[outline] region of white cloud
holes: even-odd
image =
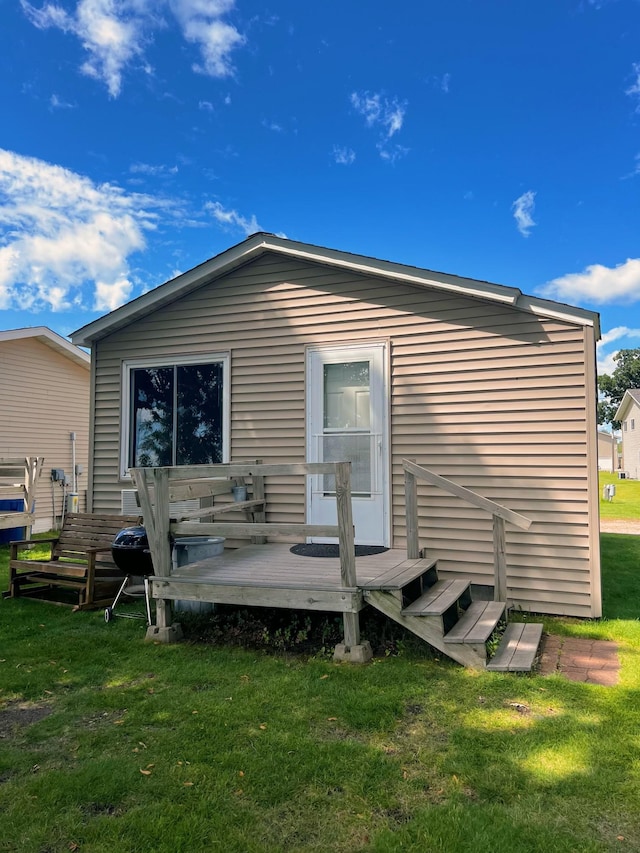
[[[148,175],[154,177],[168,174],[173,175],[178,173],[178,166],[176,165],[170,167],[165,165],[152,165],[138,162],[130,165],[129,170],[131,173]]]
[[[333,151],[334,158],[336,163],[342,165],[350,165],[356,160],[356,154],[352,149],[335,145]]]
[[[582,273],[571,273],[552,280],[541,288],[542,296],[572,302],[584,300],[597,304],[604,304],[616,302],[634,302],[640,299],[640,259],[635,258],[612,268],[599,264],[590,265]]]
[[[91,307],[100,310],[115,308],[130,296],[132,287],[129,275],[128,256],[145,247],[144,231],[155,228],[156,214],[151,210],[163,204],[147,196],[126,193],[120,188],[111,184],[96,185],[89,179],[58,166],[0,149],[0,308],[43,309],[63,310],[72,305],[85,304],[87,288],[92,291]]]
[[[640,337],[640,329],[634,329],[624,326],[616,327],[602,334],[601,340],[596,344],[597,362],[597,369],[598,375],[610,374],[616,369],[617,365],[615,358],[619,351],[619,348],[607,353],[605,351],[613,342],[624,341],[627,345],[622,348],[635,348]]]
[[[203,64],[195,63],[192,67],[194,71],[220,78],[231,75],[233,71],[230,55],[234,49],[244,44],[246,40],[235,27],[221,20],[224,15],[229,13],[235,7],[235,0],[169,0],[169,6],[180,24],[186,41],[196,44],[200,49]]]
[[[525,237],[529,236],[531,228],[536,225],[532,217],[535,207],[535,199],[536,193],[532,191],[527,191],[514,201],[512,205],[513,213],[519,232]]]
[[[359,114],[364,117],[367,126],[380,128],[385,138],[389,139],[402,128],[406,111],[406,102],[401,103],[396,99],[389,100],[380,93],[373,93],[365,92],[361,93],[353,92],[350,99],[353,106]]]
[[[123,70],[135,56],[142,53],[144,23],[147,12],[146,3],[133,0],[118,3],[114,0],[79,0],[74,13],[68,13],[65,9],[50,3],[38,9],[26,0],[21,0],[22,7],[29,20],[40,29],[55,27],[78,37],[90,57],[81,65],[81,71],[88,76],[103,81],[112,97],[116,97],[120,94]]]
[[[254,233],[259,232],[264,230],[258,223],[254,214],[248,219],[240,214],[235,210],[226,210],[220,202],[206,203],[205,207],[213,216],[215,220],[224,226],[232,227],[242,230],[247,237]]]
[[[391,146],[380,144],[379,143],[378,148],[381,158],[389,162],[394,163],[399,159],[407,155],[410,149],[404,146],[398,145],[398,144]]]
[[[284,129],[281,125],[274,121],[268,121],[264,118],[261,123],[263,127],[273,132],[278,133],[283,133]]]
[[[633,72],[635,76],[635,80],[625,93],[637,99],[636,111],[640,113],[640,62],[632,64]]]
[[[74,104],[69,102],[65,102],[54,93],[50,96],[49,103],[51,109],[73,109],[77,106]]]
[[[390,140],[402,129],[406,113],[407,102],[401,102],[397,99],[388,99],[380,93],[359,92],[353,92],[350,97],[351,104],[358,114],[364,117],[366,125],[379,131],[379,138],[376,146],[382,159],[393,162],[406,154],[409,149],[396,144],[390,145]]]
[[[180,25],[184,39],[199,48],[201,61],[191,65],[194,71],[216,77],[227,77],[233,72],[230,57],[233,50],[246,42],[236,28],[221,19],[234,8],[235,0],[78,0],[74,11],[70,12],[55,3],[48,3],[39,9],[26,0],[21,0],[21,6],[31,22],[40,29],[58,28],[79,38],[89,58],[80,66],[83,73],[105,83],[111,97],[117,97],[121,92],[123,71],[137,58],[144,73],[151,73],[152,69],[143,56],[150,32],[166,25],[161,16],[163,9],[168,6]]]

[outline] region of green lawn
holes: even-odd
[[[600,497],[600,507],[601,517],[605,519],[636,519],[640,522],[640,480],[619,480],[617,473],[610,473],[599,471]],[[615,487],[615,495],[611,501],[603,499],[604,486],[612,483]]]
[[[621,645],[621,684],[611,689],[561,679],[471,672],[448,661],[411,653],[378,658],[368,666],[336,665],[325,655],[303,658],[207,644],[156,645],[144,643],[144,623],[121,619],[105,626],[101,612],[77,613],[37,601],[0,601],[0,850],[33,853],[152,851],[156,853],[327,851],[507,853],[640,850],[640,759],[640,537],[605,535],[603,541],[605,621],[545,620],[548,629],[574,635],[614,639]],[[6,589],[6,548],[0,548],[0,586]]]

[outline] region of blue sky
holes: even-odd
[[[0,329],[44,324],[65,335],[135,296],[192,267],[261,229],[310,243],[518,287],[523,291],[600,311],[603,337],[599,350],[600,369],[610,370],[617,349],[640,346],[640,2],[633,0],[402,0],[348,0],[307,3],[289,0],[0,0],[0,111],[4,118],[0,142]]]

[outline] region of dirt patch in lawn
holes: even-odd
[[[49,704],[43,703],[25,703],[18,702],[9,704],[6,708],[0,710],[0,738],[9,738],[13,736],[21,729],[29,726],[45,718],[51,714],[53,709]]]

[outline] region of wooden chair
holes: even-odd
[[[103,607],[110,604],[122,581],[122,574],[113,562],[111,555],[111,545],[115,536],[121,529],[142,523],[140,516],[104,515],[96,513],[67,514],[60,535],[51,539],[23,540],[15,541],[10,544],[10,589],[2,595],[7,599],[25,596],[44,599],[56,604],[71,604],[75,611]],[[27,559],[19,554],[40,544],[50,544],[50,555],[48,559]]]

